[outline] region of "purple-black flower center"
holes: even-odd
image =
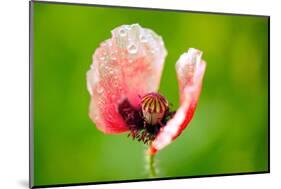
[[[165,126],[168,120],[171,119],[175,112],[170,112],[169,104],[165,97],[157,93],[149,93],[141,97],[141,102],[138,107],[133,107],[127,99],[123,100],[118,106],[118,110],[120,114],[128,126],[130,131],[129,135],[134,139],[137,139],[138,141],[142,141],[146,144],[150,144],[155,138],[159,132],[161,128]]]

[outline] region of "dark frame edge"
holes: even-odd
[[[216,12],[200,11],[196,11],[180,9],[171,9],[157,8],[139,7],[130,6],[118,5],[108,5],[98,4],[82,3],[64,2],[53,1],[43,0],[38,0],[34,1],[31,1],[36,3],[55,4],[64,5],[89,6],[99,7],[118,8],[123,8],[134,9],[145,10],[164,11],[168,11],[185,12],[201,14],[208,14],[219,15],[223,15],[242,16],[247,16],[264,17],[271,17],[268,15],[264,15],[246,14],[234,13]]]
[[[33,44],[34,38],[34,21],[33,23],[34,17],[34,1],[30,0],[32,1],[29,1],[29,188],[33,188],[34,186],[34,132],[33,115],[34,111],[33,110],[33,72],[34,52],[33,54],[34,48],[34,42]]]
[[[230,176],[252,175],[257,174],[266,174],[270,173],[269,170],[267,170],[265,171],[252,172],[236,173],[217,174],[209,175],[192,176],[174,177],[161,178],[145,179],[138,179],[126,180],[110,181],[92,182],[76,183],[62,184],[44,185],[35,185],[32,187],[30,188],[42,188],[61,187],[80,186],[94,185],[101,184],[113,184],[132,183],[148,181],[165,181],[179,179],[201,178],[219,177]]]
[[[268,144],[268,171],[270,174],[270,164],[271,166],[270,161],[270,16],[268,16],[268,142],[267,140]]]

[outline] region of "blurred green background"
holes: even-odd
[[[145,145],[127,138],[127,134],[115,135],[105,135],[98,130],[88,117],[88,109],[90,97],[86,88],[86,73],[90,66],[93,53],[100,43],[111,36],[110,31],[119,25],[137,23],[144,27],[151,29],[163,37],[168,53],[161,82],[160,92],[165,95],[174,106],[178,106],[178,88],[174,66],[180,55],[190,47],[201,49],[204,53],[203,57],[207,62],[207,68],[202,92],[195,115],[190,125],[179,138],[163,150],[157,156],[157,164],[160,177],[190,176],[263,171],[268,171],[268,18],[246,16],[207,14],[149,10],[38,3],[34,3],[34,165],[35,185],[43,185],[139,179],[148,178],[144,155]]]

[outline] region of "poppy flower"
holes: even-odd
[[[187,126],[192,119],[200,93],[206,64],[202,58],[202,52],[196,49],[191,48],[186,52],[181,55],[175,66],[178,81],[180,98],[180,107],[175,111],[171,111],[168,100],[158,92],[161,76],[167,52],[161,37],[151,30],[143,28],[137,24],[119,26],[112,31],[112,38],[105,41],[96,50],[93,55],[91,68],[87,73],[87,87],[91,97],[89,112],[89,116],[99,130],[107,134],[116,134],[129,132],[129,136],[150,146],[150,154],[155,154],[158,150],[162,149],[176,139]]]

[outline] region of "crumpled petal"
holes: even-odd
[[[114,29],[112,32],[112,38],[103,42],[99,48],[95,52],[93,56],[93,62],[90,69],[87,74],[87,87],[91,97],[89,116],[96,125],[98,129],[104,132],[113,134],[128,131],[128,127],[127,126],[118,112],[118,105],[127,98],[132,105],[136,107],[139,105],[141,96],[147,93],[157,91],[159,86],[160,81],[163,68],[163,64],[167,53],[163,42],[162,38],[151,30],[142,28],[139,24],[133,24],[131,25],[123,25]]]
[[[151,154],[155,154],[159,150],[163,148],[180,135],[181,132],[185,129],[192,118],[197,104],[198,99],[200,95],[202,82],[206,66],[205,61],[201,59],[202,55],[202,52],[196,49],[190,48],[187,53],[182,54],[176,64],[176,68],[177,76],[179,84],[180,98],[180,106],[173,118],[167,122],[166,126],[162,128],[156,138],[153,142],[150,151]]]

